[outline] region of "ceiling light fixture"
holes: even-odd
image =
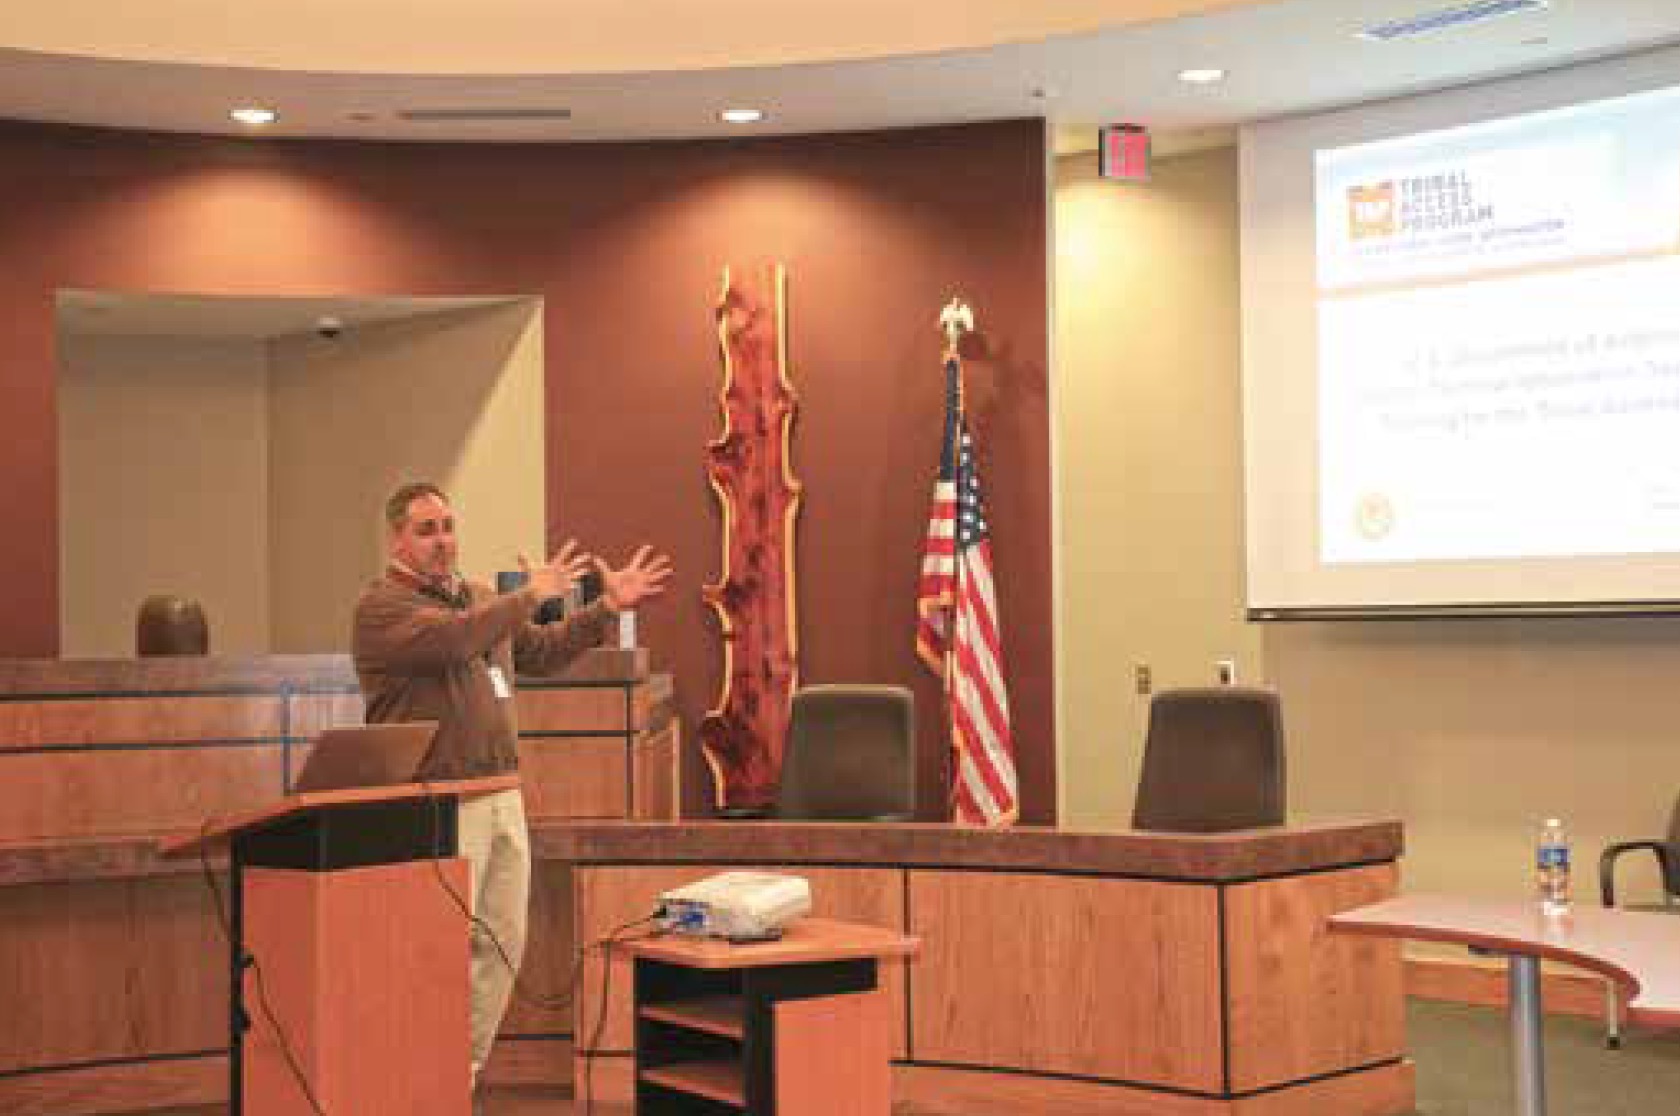
[[[740,125],[758,123],[764,119],[765,114],[762,110],[754,108],[731,108],[723,110],[720,114],[720,119],[726,123]]]
[[[1179,81],[1191,84],[1213,84],[1223,81],[1227,75],[1225,69],[1209,67],[1205,68],[1190,68],[1182,70],[1177,74]]]
[[[275,123],[278,119],[278,113],[273,109],[255,106],[245,106],[232,109],[229,114],[230,118],[243,125],[254,127],[260,127]]]

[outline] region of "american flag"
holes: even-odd
[[[954,820],[967,824],[994,826],[1015,822],[1019,806],[988,525],[984,510],[971,439],[964,413],[961,363],[954,353],[946,357],[947,400],[941,462],[926,535],[917,605],[919,617],[916,638],[918,655],[943,680],[952,750],[951,812]]]

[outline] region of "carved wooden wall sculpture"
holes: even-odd
[[[700,745],[713,773],[717,808],[755,812],[773,805],[792,695],[798,683],[794,540],[802,487],[791,472],[791,435],[797,400],[787,376],[785,324],[786,268],[774,263],[750,270],[724,269],[722,295],[716,312],[725,379],[720,401],[725,430],[707,446],[707,474],[722,507],[722,579],[701,590],[722,628],[724,667],[719,701],[700,724]]]

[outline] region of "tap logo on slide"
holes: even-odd
[[[1388,181],[1373,185],[1352,185],[1348,191],[1349,237],[1355,241],[1373,238],[1393,237],[1397,229],[1394,182]]]
[[[1466,153],[1447,159],[1413,155],[1361,157],[1359,166],[1321,166],[1324,185],[1336,191],[1337,204],[1320,209],[1319,266],[1321,285],[1332,289],[1446,277],[1471,277],[1478,272],[1544,265],[1563,266],[1627,250],[1652,239],[1647,230],[1630,231],[1617,201],[1615,149],[1599,135]]]

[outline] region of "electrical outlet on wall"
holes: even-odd
[[[1139,695],[1150,695],[1153,689],[1152,670],[1148,664],[1139,663],[1134,665],[1134,674],[1135,692]]]
[[[1222,658],[1215,661],[1216,677],[1220,685],[1234,685],[1237,680],[1237,667],[1235,658]]]

